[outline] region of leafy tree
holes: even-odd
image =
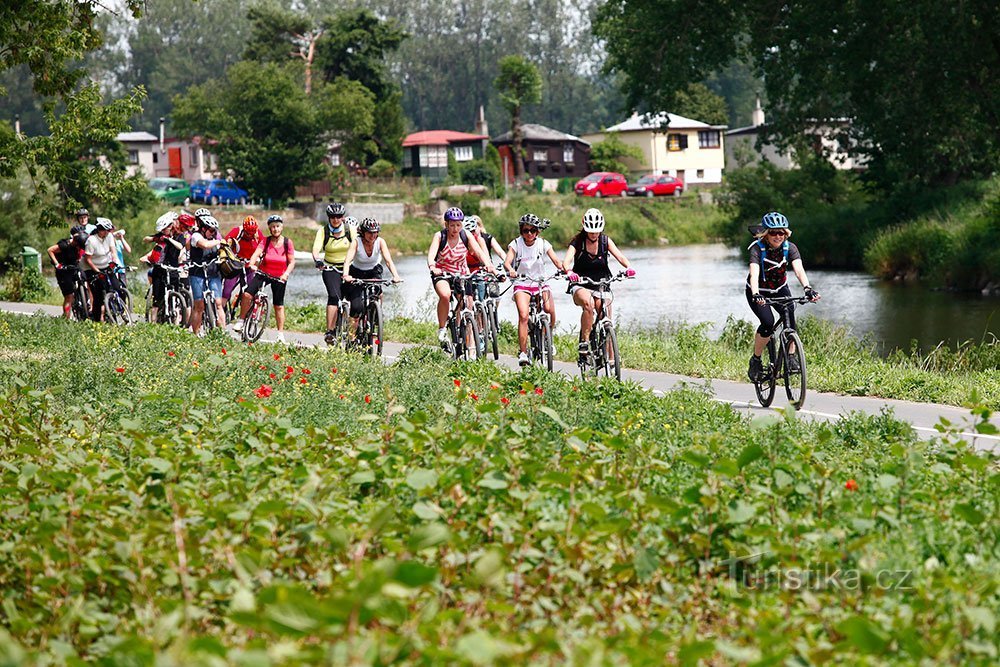
[[[537,67],[520,56],[512,55],[501,59],[499,67],[499,73],[495,81],[495,86],[500,94],[502,104],[510,115],[511,122],[513,157],[516,178],[520,179],[524,174],[524,167],[522,151],[523,136],[521,126],[521,110],[524,105],[540,102],[542,83]]]
[[[687,89],[677,94],[677,103],[672,109],[674,113],[713,125],[725,125],[728,121],[726,103],[723,98],[710,91],[708,87],[701,83],[693,83],[688,85]]]
[[[639,147],[625,143],[617,133],[606,133],[605,139],[594,144],[591,149],[590,160],[591,169],[595,171],[606,171],[622,173],[627,173],[629,170],[626,164],[622,161],[624,158],[643,159],[643,153]]]
[[[313,25],[308,17],[272,4],[261,4],[253,7],[247,12],[251,27],[251,35],[244,53],[244,59],[262,62],[285,63],[290,57],[302,60],[304,69],[304,90],[308,96],[312,90],[312,75],[317,43],[325,29]]]
[[[342,79],[317,86],[310,97],[305,94],[292,68],[271,63],[262,65],[248,61],[231,66],[223,80],[192,87],[186,95],[175,98],[175,124],[182,131],[199,134],[218,141],[216,148],[220,169],[231,171],[236,179],[257,195],[277,199],[285,199],[293,195],[295,186],[300,182],[318,177],[322,172],[321,162],[329,141],[335,138],[346,140],[371,132],[373,107],[369,92],[360,84]]]
[[[947,3],[925,0],[887,0],[875,3],[843,3],[833,12],[822,0],[804,0],[775,7],[767,3],[719,2],[709,11],[694,12],[679,0],[611,0],[599,9],[596,30],[609,46],[608,68],[623,75],[629,105],[673,109],[679,91],[727,65],[735,57],[755,64],[755,73],[764,79],[768,101],[768,133],[785,147],[818,125],[842,118],[852,119],[845,148],[870,160],[870,172],[888,186],[911,179],[936,184],[992,171],[1000,161],[1000,83],[1000,51],[995,40],[1000,31],[1000,6],[987,0]],[[636,58],[639,53],[657,53],[657,58]]]

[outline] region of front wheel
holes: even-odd
[[[603,340],[601,344],[600,356],[602,357],[602,366],[597,370],[608,377],[613,377],[620,381],[621,377],[621,366],[616,335],[613,325],[609,322],[605,322],[602,326],[602,336]]]
[[[462,319],[459,326],[459,340],[456,345],[456,352],[457,358],[464,360],[473,360],[478,359],[480,355],[479,342],[479,330],[474,317],[470,314],[466,314]]]
[[[166,295],[165,302],[165,321],[169,324],[180,327],[186,326],[185,309],[186,303],[181,294],[174,290],[169,290]]]
[[[267,300],[258,297],[250,310],[244,323],[243,336],[243,341],[253,343],[260,339],[267,324],[269,312],[269,305]]]
[[[603,196],[600,190],[597,190],[594,195],[594,197],[599,199],[603,197]]]
[[[553,339],[548,315],[543,313],[539,328],[539,360],[549,371],[553,371]]]
[[[383,348],[382,337],[382,318],[380,304],[376,302],[372,302],[369,306],[364,321],[359,323],[359,333],[358,340],[362,347],[362,351],[370,355],[374,358],[381,358]]]
[[[779,358],[777,357],[773,338],[768,344],[765,350],[768,359],[761,359],[767,363],[763,365],[763,369],[761,373],[754,382],[755,393],[762,407],[767,407],[771,405],[774,397],[777,372],[780,362]]]
[[[75,319],[79,321],[84,321],[88,319],[91,308],[88,290],[81,283],[76,290],[72,307],[72,313]]]
[[[790,404],[799,410],[804,404],[806,393],[806,365],[803,347],[800,339],[794,331],[784,336],[783,343],[785,360],[783,376],[787,398]]]
[[[494,360],[499,360],[499,350],[498,345],[499,327],[495,303],[491,303],[487,309],[487,323],[489,331],[489,337],[491,344],[491,348]]]

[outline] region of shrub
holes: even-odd
[[[18,267],[7,272],[0,283],[0,300],[19,302],[45,302],[53,290],[39,271],[24,267]]]
[[[485,160],[474,160],[467,163],[461,167],[461,182],[464,184],[477,184],[486,186],[492,189],[496,188],[500,180],[500,175],[499,171],[495,171],[490,164]]]
[[[384,178],[393,176],[396,172],[396,165],[389,161],[384,159],[379,159],[369,167],[368,172],[369,176],[379,178]]]
[[[457,200],[457,206],[467,215],[480,215],[480,209],[481,197],[471,193],[465,193]]]
[[[872,273],[880,278],[889,279],[903,278],[907,279],[928,278],[939,281],[944,277],[941,273],[954,250],[954,239],[951,232],[939,223],[922,220],[916,223],[898,226],[880,233],[869,246],[865,253],[865,267]]]

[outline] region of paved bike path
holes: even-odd
[[[992,450],[1000,453],[1000,436],[976,434],[973,428],[973,419],[968,409],[932,403],[925,403],[874,397],[847,396],[833,393],[808,391],[805,408],[797,413],[803,418],[822,421],[836,421],[842,416],[852,412],[876,415],[887,409],[892,410],[896,417],[911,424],[919,436],[929,439],[939,435],[936,425],[944,418],[978,450]],[[683,387],[706,388],[716,400],[729,404],[736,411],[750,415],[774,414],[788,407],[782,386],[777,387],[774,403],[770,408],[762,408],[756,401],[753,387],[750,383],[716,379],[697,378],[669,373],[623,369],[622,380],[632,380],[656,393],[662,393]],[[8,302],[0,302],[0,311],[27,314],[39,312],[55,316],[61,316],[61,308],[57,306]],[[285,336],[289,344],[324,348],[323,334],[286,331]],[[393,362],[402,350],[416,345],[388,342],[383,343],[386,361]],[[578,376],[578,367],[572,363],[556,361],[553,369],[571,377]],[[518,367],[516,358],[502,354],[498,363],[515,371]],[[260,342],[274,342],[276,330],[267,328]],[[1000,429],[1000,415],[994,415],[990,422]]]

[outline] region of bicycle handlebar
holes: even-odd
[[[797,296],[789,296],[787,297],[765,297],[764,301],[765,305],[785,305],[791,303],[803,304],[812,302],[812,300],[804,296],[795,297]]]
[[[602,287],[610,285],[611,283],[628,279],[629,280],[634,279],[634,276],[631,277],[627,276],[625,271],[622,271],[617,274],[608,278],[598,281],[594,281],[581,276],[577,281],[573,281],[574,284],[581,285],[590,285],[598,287]]]

